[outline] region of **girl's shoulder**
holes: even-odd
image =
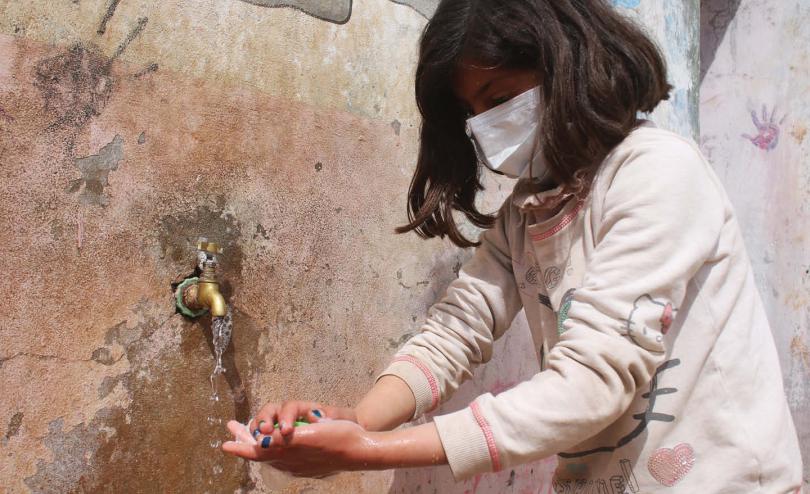
[[[650,121],[645,120],[625,137],[607,156],[604,161],[603,166],[612,161],[619,161],[630,158],[636,158],[640,156],[662,158],[666,156],[676,156],[681,159],[693,159],[700,162],[706,161],[694,140],[672,131],[658,127]]]
[[[666,129],[659,128],[650,122],[646,122],[636,128],[607,155],[599,169],[593,183],[593,191],[598,194],[617,180],[635,182],[640,186],[649,187],[655,184],[685,184],[697,182],[712,182],[717,187],[717,181],[711,166],[702,153],[698,145],[691,139]]]

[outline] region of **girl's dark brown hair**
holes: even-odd
[[[495,217],[480,212],[475,205],[476,194],[483,189],[479,175],[480,168],[470,141],[465,132],[466,111],[453,91],[453,78],[462,60],[490,66],[537,71],[544,97],[539,143],[554,180],[580,191],[587,189],[598,166],[613,147],[623,140],[636,125],[637,112],[650,112],[670,94],[665,62],[658,48],[638,26],[621,15],[604,0],[443,0],[422,33],[416,76],[416,100],[422,119],[418,160],[408,195],[408,224],[395,229],[399,233],[415,230],[423,238],[447,235],[454,244],[463,247],[478,245],[461,235],[453,216],[454,210],[464,214],[471,223],[481,228],[491,228]]]

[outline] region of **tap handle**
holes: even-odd
[[[198,250],[207,252],[211,254],[221,254],[223,251],[222,247],[217,243],[208,241],[206,238],[202,237],[197,241],[197,248]]]

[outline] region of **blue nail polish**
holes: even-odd
[[[312,411],[313,415],[314,415],[319,418],[323,418],[321,417],[323,416],[321,411],[317,409],[316,409]]]
[[[255,439],[259,438],[258,437],[261,433],[259,429],[258,428],[254,430],[252,434],[254,438]]]
[[[262,439],[261,443],[261,447],[266,449],[267,447],[268,449],[272,441],[272,437],[268,436],[266,436]]]

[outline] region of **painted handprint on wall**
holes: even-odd
[[[757,134],[753,136],[746,134],[742,134],[742,137],[747,139],[760,149],[770,151],[776,148],[778,144],[781,130],[781,126],[786,118],[786,114],[776,123],[776,105],[768,116],[766,105],[762,105],[762,110],[761,119],[757,115],[755,110],[751,112],[752,121],[757,130]]]

